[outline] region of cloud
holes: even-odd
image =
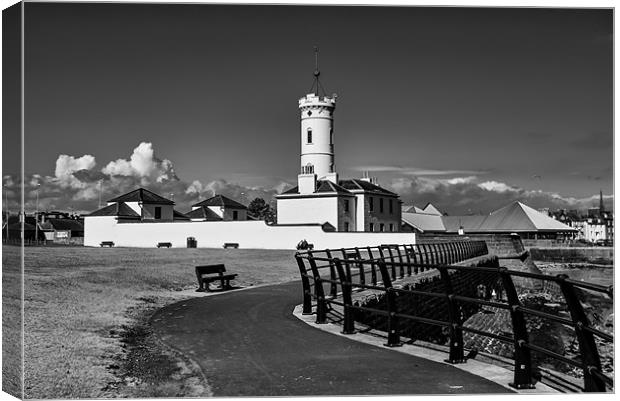
[[[475,176],[448,179],[437,179],[433,177],[418,177],[410,178],[402,177],[394,179],[387,185],[400,194],[404,204],[422,206],[429,202],[433,204],[440,210],[452,215],[456,215],[478,213],[485,214],[504,206],[516,200],[520,201],[536,209],[547,207],[551,209],[585,209],[594,205],[598,205],[598,194],[583,198],[564,196],[557,193],[538,190],[527,190],[497,181],[489,181],[479,182]],[[613,195],[608,195],[604,197],[607,207],[611,209],[613,204]]]
[[[392,166],[370,165],[363,166],[356,166],[351,169],[357,171],[380,172],[391,172],[405,175],[420,176],[429,176],[460,175],[469,174],[473,175],[486,173],[486,171],[468,170],[446,170],[430,169],[414,167]]]
[[[83,213],[90,213],[98,208],[100,198],[103,206],[108,199],[141,187],[148,189],[174,201],[176,209],[182,212],[190,210],[191,205],[216,194],[221,194],[246,204],[258,196],[269,202],[273,201],[273,196],[281,192],[280,189],[291,185],[282,181],[271,187],[250,187],[221,179],[203,183],[198,180],[187,182],[179,179],[170,160],[157,158],[156,153],[151,143],[141,142],[133,151],[128,159],[119,159],[109,162],[100,170],[93,155],[74,156],[63,154],[58,156],[53,176],[31,175],[25,178],[25,210],[31,214],[37,206],[38,197],[38,210],[62,210]],[[5,175],[3,181],[5,192],[9,197],[9,209],[16,211],[19,206],[19,180],[17,176]]]
[[[478,186],[483,189],[490,191],[502,193],[509,191],[517,191],[517,189],[506,184],[502,182],[492,181],[484,181],[486,182],[479,183]]]
[[[96,164],[94,155],[84,155],[78,158],[68,155],[62,154],[56,159],[55,178],[61,187],[66,188],[83,188],[85,183],[73,175],[75,173],[84,170],[89,170],[95,167]]]
[[[103,174],[111,176],[121,176],[151,179],[157,182],[162,182],[168,180],[178,180],[172,162],[166,159],[162,160],[155,157],[153,148],[151,143],[141,142],[134,150],[129,160],[123,159],[119,159],[110,162],[101,170]]]

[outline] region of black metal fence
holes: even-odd
[[[613,287],[572,280],[565,275],[552,276],[512,270],[501,267],[496,256],[489,256],[484,266],[453,265],[462,261],[489,254],[485,241],[455,241],[432,244],[400,245],[301,252],[296,254],[303,288],[303,314],[316,314],[316,323],[326,323],[328,311],[337,306],[343,310],[343,334],[355,333],[355,318],[361,314],[379,316],[383,321],[382,327],[387,333],[387,347],[400,346],[404,322],[440,327],[449,340],[449,363],[465,363],[463,333],[467,332],[497,340],[512,347],[514,364],[514,378],[510,385],[516,388],[534,388],[532,354],[535,353],[581,369],[583,373],[583,390],[590,392],[604,392],[613,388],[613,379],[603,373],[597,341],[613,342],[613,334],[602,331],[591,325],[579,297],[583,290],[613,299]],[[567,326],[573,330],[578,343],[579,355],[572,358],[538,344],[530,338],[532,330],[528,324],[528,319],[533,317]],[[538,280],[558,286],[570,318],[525,306],[520,299],[516,284],[525,280]],[[464,324],[464,309],[472,307],[490,307],[508,311],[513,333],[494,333]],[[408,297],[424,297],[442,301],[444,313],[430,317],[416,313],[417,308],[404,308],[402,300]],[[433,269],[442,285],[432,290],[409,286],[395,286],[393,281]],[[485,283],[494,283],[494,297],[471,295],[471,282],[464,282],[463,276],[468,272],[486,276]],[[385,302],[371,307],[353,301],[354,293],[368,291],[380,295]]]

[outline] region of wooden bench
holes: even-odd
[[[237,249],[239,248],[239,244],[237,243],[224,243],[223,248],[225,249],[232,248]]]
[[[157,248],[165,247],[167,248],[171,248],[172,244],[169,242],[160,242],[157,244]]]
[[[114,247],[114,242],[112,241],[103,241],[100,243],[100,247],[106,247],[104,246],[110,247]]]
[[[223,290],[231,288],[230,281],[236,278],[237,274],[225,274],[226,270],[224,264],[217,264],[215,265],[196,266],[195,269],[196,274],[199,285],[199,288],[195,291],[200,292],[209,291],[209,283],[216,281],[220,281],[220,285]]]

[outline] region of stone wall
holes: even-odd
[[[560,248],[554,247],[552,248],[531,248],[530,253],[533,259],[538,261],[551,262],[577,263],[582,262],[604,264],[613,264],[613,247],[570,247]]]

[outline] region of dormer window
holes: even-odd
[[[310,144],[312,143],[312,129],[310,128],[308,128],[307,133],[307,143]]]

